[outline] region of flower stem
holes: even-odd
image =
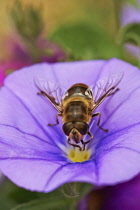
[[[77,208],[76,207],[79,199],[80,192],[79,194],[79,183],[75,182],[73,183],[68,183],[64,185],[60,188],[61,190],[61,191],[66,198],[68,198],[72,199],[71,205],[69,206],[69,210],[73,210]]]
[[[75,183],[68,183],[64,185],[61,187],[61,191],[65,197],[72,198],[80,197],[79,196],[78,187],[78,183],[74,182]]]
[[[114,9],[114,13],[116,25],[116,29],[117,33],[120,27],[120,15],[119,17],[120,13],[120,9],[122,4],[122,0],[113,0]]]

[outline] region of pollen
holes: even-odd
[[[73,162],[82,162],[86,161],[90,158],[91,152],[89,150],[79,151],[79,149],[75,148],[74,149],[70,149],[68,153],[68,158]]]

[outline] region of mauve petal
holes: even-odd
[[[114,75],[119,75],[119,71],[124,73],[122,80],[118,86],[121,89],[114,95],[109,97],[99,106],[95,112],[100,112],[102,116],[101,119],[101,126],[107,129],[109,129],[109,133],[106,133],[100,129],[96,126],[97,122],[95,123],[94,124],[91,130],[95,135],[95,139],[96,138],[96,134],[97,132],[99,137],[101,133],[101,136],[107,136],[115,132],[120,129],[122,129],[132,124],[139,122],[139,114],[140,112],[138,104],[138,99],[140,83],[140,73],[138,68],[118,59],[110,59],[104,66],[104,68],[102,68],[102,72],[100,75],[100,79],[105,77],[105,75],[109,75],[111,71]],[[120,117],[120,113],[122,117]]]
[[[140,201],[139,197],[140,191],[140,174],[133,179],[128,182],[127,182],[113,186],[106,187],[102,189],[102,193],[106,195],[103,203],[104,209],[104,210],[121,209],[125,209],[130,210],[134,209],[135,210],[139,210],[140,208]]]
[[[23,160],[15,160],[9,159],[11,160],[1,160],[0,163],[0,167],[4,174],[8,177],[15,183],[21,187],[34,191],[40,191],[47,192],[51,191],[55,189],[61,185],[68,182],[79,181],[83,182],[85,181],[91,183],[91,182],[95,182],[96,178],[95,174],[95,166],[93,162],[77,163],[73,164],[61,162],[51,162],[40,160],[29,160],[31,159]],[[12,169],[14,168],[15,170]]]
[[[42,130],[40,126],[38,124],[30,114],[29,110],[25,108],[23,104],[6,88],[2,88],[1,92],[1,96],[0,123],[1,130],[0,128],[0,145],[1,143],[0,150],[0,154],[1,158],[8,158],[8,157],[12,158],[16,157],[21,158],[40,158],[48,160],[49,159],[58,160],[58,157],[61,158],[60,153],[61,155],[61,150],[54,144],[53,143],[53,138],[51,134],[50,135],[46,132]],[[11,101],[10,102],[14,101],[13,105],[11,107],[11,103],[7,103],[7,101]],[[50,156],[47,156],[49,152]],[[57,139],[57,136],[54,137]],[[52,142],[49,140],[52,139]]]
[[[115,75],[119,71],[124,73],[122,80],[118,86],[121,89],[114,95],[109,97],[106,101],[102,103],[98,110],[101,110],[103,113],[102,121],[104,126],[109,126],[108,130],[109,129],[114,132],[116,129],[123,128],[138,121],[138,113],[140,113],[138,109],[138,93],[140,86],[140,73],[138,68],[133,66],[132,65],[117,59],[111,59],[105,66],[102,72],[101,77],[103,77],[109,72],[114,72]],[[116,120],[115,126],[114,127],[111,121]],[[136,109],[137,114],[136,115],[134,111]],[[123,120],[120,116],[120,112],[122,117],[123,116]],[[119,119],[121,121],[117,122]],[[126,108],[123,107],[126,106]],[[126,119],[124,119],[125,116]],[[130,121],[131,118],[131,123]]]
[[[75,163],[63,165],[54,172],[50,179],[50,180],[47,181],[45,187],[46,190],[50,188],[54,189],[65,183],[72,182],[83,182],[96,183],[96,170],[95,163],[92,161],[86,161],[88,162],[80,163]]]
[[[47,188],[47,190],[45,190],[45,186],[47,181],[52,177],[56,170],[58,170],[61,166],[62,168],[62,163],[58,161],[57,163],[53,162],[54,163],[50,162],[41,160],[29,160],[31,159],[23,160],[14,160],[11,159],[7,160],[1,160],[0,163],[0,167],[4,174],[15,183],[21,187],[28,189],[32,191],[39,191],[43,192],[47,191],[48,192],[54,189],[55,188]]]
[[[135,23],[140,23],[140,0],[137,0],[138,4],[139,4],[139,8],[137,8],[129,4],[124,4],[124,5],[121,10],[120,15],[121,25],[124,26],[128,24]],[[136,45],[126,44],[125,47],[126,50],[132,54],[130,55],[134,55],[134,56],[139,58],[140,54],[140,50],[139,47],[135,46]]]
[[[83,198],[80,202],[78,208],[80,210],[85,210],[90,209],[97,210],[101,209],[102,210],[116,210],[120,209],[129,210],[139,210],[140,208],[140,201],[139,197],[140,191],[140,174],[130,181],[115,185],[116,186],[109,186],[101,188],[96,188],[94,187],[92,191]]]
[[[132,54],[130,55],[136,57],[136,55],[139,59],[140,54],[140,50],[138,46],[130,44],[125,44],[125,49]]]
[[[8,77],[5,82],[5,86],[16,96],[18,100],[20,100],[25,107],[29,112],[32,117],[37,123],[40,128],[46,133],[50,136],[52,136],[52,130],[56,137],[59,135],[59,141],[64,144],[65,140],[64,139],[65,137],[62,131],[62,127],[61,120],[59,125],[54,128],[46,125],[49,123],[54,123],[56,118],[55,116],[57,112],[48,101],[41,97],[37,95],[37,88],[35,87],[34,80],[37,77],[56,82],[65,87],[68,88],[73,84],[77,82],[81,82],[93,84],[96,80],[100,71],[99,71],[105,61],[96,61],[94,62],[90,61],[85,62],[71,62],[67,63],[49,64],[38,64],[28,68],[25,68],[17,72],[15,72]],[[50,138],[50,142],[57,144],[57,140]],[[93,69],[93,71],[90,70]],[[18,118],[19,120],[19,115]]]
[[[104,145],[99,147],[98,151],[95,158],[97,167],[98,169],[98,183],[101,184],[115,184],[124,181],[129,180],[137,174],[139,173],[140,169],[140,164],[139,166],[140,158],[140,141],[139,143],[140,135],[140,123],[136,126],[131,128],[131,129],[123,131],[122,133],[117,134],[107,138],[108,142],[110,139],[110,143],[103,140],[104,141]]]
[[[55,129],[47,126],[47,122],[54,122],[56,111],[48,101],[43,99],[37,95],[37,89],[35,86],[34,81],[34,77],[45,78],[52,81],[60,82],[61,85],[66,81],[67,88],[77,82],[82,82],[92,84],[95,82],[105,61],[88,61],[86,62],[77,62],[52,65],[44,64],[35,65],[31,67],[20,70],[8,76],[8,77],[5,81],[5,87],[1,88],[0,119],[1,130],[0,137],[0,150],[1,158],[0,167],[3,172],[6,175],[17,184],[24,187],[32,190],[43,191],[42,184],[43,180],[41,176],[40,177],[41,181],[36,180],[30,181],[34,175],[34,170],[29,166],[34,160],[35,169],[37,172],[37,167],[39,171],[45,178],[47,184],[49,178],[44,175],[44,164],[49,165],[51,160],[51,166],[47,175],[53,173],[53,168],[58,168],[52,165],[62,160],[64,165],[66,163],[66,159],[56,144],[66,143],[66,138],[62,131],[61,124],[55,128]],[[77,176],[77,171],[73,170],[73,175],[70,174],[66,176],[64,180],[58,180],[57,175],[53,177],[57,180],[53,188],[46,185],[46,192],[61,184],[75,180],[86,180],[86,176],[81,177]],[[62,170],[64,173],[68,166]],[[78,76],[73,79],[73,74]],[[27,179],[23,176],[28,174]],[[89,75],[91,79],[90,79],[85,75]],[[72,78],[70,81],[70,73]],[[89,168],[92,172],[92,167]],[[89,177],[91,182],[92,177]],[[69,166],[73,168],[72,164]],[[46,174],[48,169],[46,168]],[[93,176],[95,177],[94,171]],[[66,72],[69,71],[69,74]],[[92,163],[93,167],[94,163]],[[82,165],[80,165],[81,169]]]
[[[109,71],[113,71],[117,73],[118,70],[124,72],[124,77],[119,85],[120,91],[113,96],[112,96],[101,105],[98,110],[102,113],[102,122],[101,126],[109,129],[108,135],[97,127],[95,134],[95,138],[92,144],[97,141],[99,142],[94,149],[97,152],[92,156],[95,160],[97,168],[98,173],[98,184],[114,184],[120,182],[125,179],[128,180],[137,174],[140,170],[139,162],[140,158],[140,121],[139,97],[140,95],[140,74],[139,70],[135,67],[122,61],[115,59],[111,59],[105,66],[105,67],[102,71],[101,77]]]
[[[121,20],[121,24],[124,25],[131,23],[140,23],[140,9],[138,8],[136,8],[131,5],[125,4],[122,9],[121,14],[121,18],[120,16]],[[137,1],[139,4],[140,6],[140,1]]]

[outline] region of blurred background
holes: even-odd
[[[137,65],[134,56],[130,54],[125,54],[122,48],[123,43],[120,44],[119,34],[122,23],[121,13],[122,9],[122,5],[127,4],[127,0],[122,0],[118,1],[114,0],[97,0],[99,1],[91,0],[74,0],[68,1],[56,0],[52,1],[46,0],[35,1],[27,0],[12,1],[2,0],[0,2],[1,9],[0,18],[0,45],[1,49],[0,58],[1,62],[6,62],[10,58],[9,62],[13,59],[17,61],[15,57],[19,56],[20,58],[18,61],[30,63],[29,61],[34,60],[34,62],[39,62],[43,60],[52,62],[57,61],[69,60],[107,59],[113,57],[118,57],[125,60],[129,60]],[[135,0],[129,0],[128,3],[134,7],[138,6]],[[48,56],[51,60],[44,59]],[[56,55],[57,59],[53,59]],[[44,48],[44,41],[46,46]]]
[[[114,57],[119,58],[139,67],[140,65],[140,13],[140,0],[97,0],[73,0],[69,1],[57,0],[17,0],[0,0],[0,83],[1,86],[5,77],[11,72],[32,64],[42,62],[48,62],[52,63],[56,62],[82,60],[107,59]],[[19,209],[38,209],[40,208],[23,207],[15,208],[15,206],[37,199],[45,199],[47,195],[48,202],[53,202],[54,197],[59,198],[60,194],[59,191],[53,192],[48,195],[41,193],[27,191],[16,186],[8,180],[1,174],[0,179],[0,210]],[[53,209],[46,206],[39,209]],[[101,209],[95,205],[94,209]]]

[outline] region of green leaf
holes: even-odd
[[[23,189],[24,188],[14,187],[16,188],[12,190],[9,194],[9,196],[10,198],[18,203],[23,203],[28,202],[35,199],[38,199],[39,197],[37,192],[33,192]]]
[[[104,58],[106,59],[114,56],[118,57],[119,55],[119,51],[117,46],[107,33],[101,28],[96,25],[89,25],[86,23],[74,23],[76,24],[71,24],[62,26],[56,30],[52,35],[51,33],[50,39],[58,43],[69,52],[73,55],[79,57],[83,59],[91,59]]]
[[[35,9],[32,5],[27,7],[28,8],[24,9],[21,2],[17,0],[15,3],[13,8],[11,9],[10,14],[12,20],[14,24],[16,29],[18,32],[22,37],[23,38],[28,40],[33,41],[33,39],[37,39],[40,35],[41,34],[44,27],[43,18],[42,20],[41,10],[39,9]]]
[[[39,199],[34,200],[24,204],[18,205],[17,207],[10,209],[13,210],[55,210],[66,210],[75,210],[78,203],[80,199],[88,193],[92,186],[91,184],[83,183],[67,183],[58,189],[50,193],[44,193],[44,196]],[[23,196],[25,195],[23,194],[22,194]]]
[[[9,198],[5,192],[4,192],[2,188],[1,189],[2,192],[0,194],[0,209],[3,210],[8,210],[15,206],[16,205],[16,201],[15,203],[11,198]]]
[[[14,201],[9,195],[10,190],[11,192],[11,184],[10,186],[8,181],[8,184],[6,179],[4,179],[0,184],[0,209],[4,210],[8,210],[15,206],[16,205],[16,201]]]
[[[72,200],[70,199],[65,198],[61,196],[61,192],[59,197],[59,194],[57,197],[51,196],[53,197],[47,197],[46,195],[46,198],[36,200],[29,202],[25,204],[20,205],[12,209],[13,210],[55,210],[53,209],[57,210],[61,209],[60,210],[70,209],[68,207],[72,202]]]
[[[138,23],[131,23],[133,24],[129,24],[123,27],[120,32],[118,38],[119,43],[122,44],[129,43],[135,45],[140,46],[140,24]]]
[[[0,196],[0,209],[5,210],[14,209],[14,210],[18,209],[20,210],[31,209],[36,210],[57,209],[55,210],[64,209],[70,209],[75,210],[77,205],[77,204],[81,198],[91,190],[92,185],[87,183],[68,183],[64,185],[56,190],[49,193],[42,193],[29,191],[19,187],[14,184],[10,181],[6,179],[1,185]]]
[[[51,200],[44,199],[40,199],[40,200],[33,201],[26,204],[23,204],[16,207],[11,210],[55,210],[53,209],[57,210],[61,209],[60,210],[64,209],[62,210],[68,209],[68,205],[71,203],[69,202],[64,201],[64,199],[58,200],[57,201],[53,199]]]
[[[40,197],[43,198],[46,194],[43,193],[33,192],[26,190],[17,186],[7,179],[5,177],[5,180],[1,183],[0,184],[0,209],[4,210],[8,210],[18,205],[19,204],[28,202],[34,199],[39,199]]]

